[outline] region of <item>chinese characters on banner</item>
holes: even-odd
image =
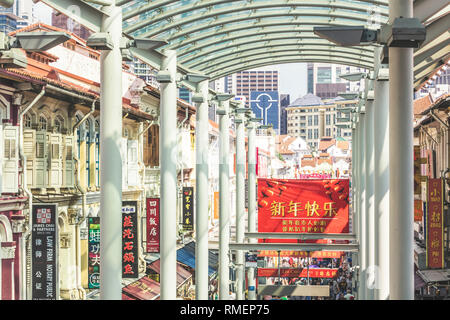
[[[344,255],[344,251],[311,251],[309,257],[314,258],[340,258]],[[308,257],[308,252],[304,251],[289,251],[285,250],[287,251],[280,251],[280,257],[300,257],[304,258]],[[260,250],[258,256],[263,257],[278,257],[278,251],[274,250]]]
[[[426,224],[427,233],[426,234],[427,268],[444,268],[443,249],[443,184],[441,179],[428,179],[428,206]]]
[[[146,218],[147,224],[147,253],[160,253],[160,198],[147,198],[147,220]]]
[[[423,213],[423,202],[420,200],[414,200],[414,221],[422,221]]]
[[[89,217],[88,220],[88,289],[95,289],[100,287],[100,217]]]
[[[183,199],[182,203],[183,205],[183,229],[186,231],[193,231],[194,229],[194,198],[193,187],[183,187],[182,193]]]
[[[309,268],[309,278],[333,278],[337,273],[338,269],[313,268]],[[292,268],[286,269],[280,268],[280,277],[297,278],[304,278],[308,277],[308,272],[307,268],[296,269]],[[257,277],[278,277],[278,268],[258,268],[257,273]]]
[[[122,204],[122,278],[138,278],[138,255],[137,222],[137,201],[123,201]]]
[[[349,233],[349,179],[319,180],[308,180],[258,179],[258,232],[303,233]],[[297,243],[301,240],[285,239],[266,239],[264,242],[284,242]],[[306,242],[331,243],[326,240],[302,240]],[[259,243],[264,241],[260,238]]]
[[[32,300],[56,300],[59,294],[57,292],[58,275],[57,264],[57,249],[59,245],[58,239],[57,208],[57,204],[47,204],[43,205],[33,205],[32,212]]]

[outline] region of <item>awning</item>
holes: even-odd
[[[417,271],[418,275],[422,278],[424,282],[429,283],[434,283],[439,282],[450,281],[450,269],[430,269],[428,270],[421,270]]]
[[[148,276],[143,276],[143,277],[132,283],[122,288],[122,300],[155,300],[159,299],[160,293],[160,284],[152,279],[148,278]]]
[[[194,269],[195,269],[195,241],[191,241],[183,247],[177,250],[177,261],[178,261]],[[213,276],[217,272],[218,266],[218,254],[213,253],[211,250],[208,250],[208,273],[209,277]]]
[[[192,274],[188,271],[182,267],[182,266],[178,261],[177,263],[177,268],[176,266],[177,272],[177,287],[178,287],[185,283],[188,279],[192,277]],[[151,269],[152,270],[159,274],[160,274],[160,260],[158,259],[147,266],[147,269]]]
[[[426,284],[422,279],[417,273],[416,271],[414,274],[414,284],[415,290],[418,290],[426,285]]]

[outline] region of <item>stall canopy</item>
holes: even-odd
[[[182,248],[177,250],[177,261],[178,261],[194,269],[195,269],[195,241],[191,241]],[[214,253],[210,250],[208,252],[208,274],[210,278],[217,272],[218,266],[218,254]]]

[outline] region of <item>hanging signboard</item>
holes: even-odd
[[[88,289],[98,289],[100,286],[100,217],[89,217],[88,220]]]
[[[444,268],[443,241],[443,186],[442,179],[428,179],[428,206],[426,224],[426,240],[427,262],[427,267],[440,269]]]
[[[183,187],[182,192],[183,202],[182,200],[183,208],[183,223],[182,223],[184,231],[193,231],[194,229],[194,196],[193,187]]]
[[[59,287],[58,284],[58,272],[57,263],[58,253],[57,249],[59,245],[58,239],[57,204],[47,204],[43,205],[33,205],[32,212],[32,300],[56,300],[59,295],[57,291]]]
[[[309,233],[340,234],[349,232],[349,179],[321,180],[312,180],[258,179],[258,232],[303,233]],[[305,240],[283,239],[266,239],[264,242],[287,243],[309,242],[322,243],[338,243],[327,240]],[[260,238],[259,243],[264,241]]]
[[[421,222],[423,217],[423,202],[420,200],[414,200],[414,221],[416,221]]]
[[[138,245],[137,222],[137,201],[123,201],[122,204],[122,278],[136,278],[139,276],[138,271]]]
[[[309,276],[311,278],[333,278],[337,273],[339,269],[333,268],[334,269],[328,268],[310,268],[308,273],[308,268],[299,268],[301,269],[293,268],[279,268],[281,269],[273,268],[258,268],[257,273],[257,277],[278,277],[278,273],[280,270],[280,277],[295,278],[305,278]]]
[[[147,248],[146,252],[151,253],[160,253],[160,198],[147,198],[147,215],[146,219],[147,223]]]
[[[309,257],[314,258],[340,258],[344,255],[344,251],[311,251]],[[285,250],[287,251],[280,251],[280,257],[300,257],[304,258],[308,257],[308,252],[304,251],[289,251]],[[274,250],[261,250],[258,255],[258,256],[263,257],[278,257],[278,251]]]

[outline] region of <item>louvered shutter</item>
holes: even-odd
[[[47,172],[47,163],[48,159],[47,148],[47,135],[45,131],[37,131],[36,134],[36,144],[35,142],[36,147],[35,160],[33,164],[34,172],[34,188],[45,188],[47,184],[47,178],[46,180]]]
[[[24,154],[27,159],[26,163],[27,179],[27,187],[33,187],[35,183],[35,166],[36,144],[36,131],[29,129],[25,129],[23,135],[24,144],[23,142]]]
[[[121,140],[120,147],[122,162],[122,187],[125,188],[127,187],[127,179],[128,181],[127,172],[127,161],[128,151],[127,153],[128,145],[127,143],[128,139],[126,138],[122,138]]]
[[[66,187],[73,187],[75,183],[75,175],[73,155],[74,145],[74,136],[64,136],[64,152],[63,156],[64,162],[64,174],[63,185]]]
[[[129,186],[135,186],[139,185],[139,176],[138,155],[138,141],[136,140],[128,140],[128,144],[127,145],[128,149],[127,160],[128,177],[127,181]]]
[[[6,126],[3,130],[3,140],[4,144],[3,151],[3,158],[2,169],[3,173],[2,180],[2,193],[18,193],[18,127],[14,126]]]
[[[62,134],[50,134],[49,137],[50,141],[49,146],[50,150],[49,159],[49,178],[48,180],[51,187],[61,187],[63,182],[62,181],[63,172],[62,169]]]

